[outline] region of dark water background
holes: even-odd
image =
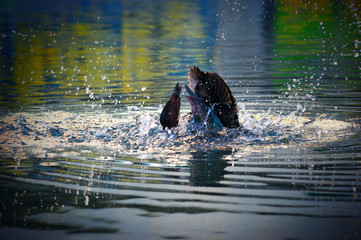
[[[361,139],[360,135],[361,89],[361,4],[357,1],[206,1],[2,1],[0,7],[0,239],[347,239],[361,239]],[[171,133],[164,132],[159,125],[159,115],[176,83],[186,84],[189,67],[197,64],[203,71],[215,71],[225,79],[237,100],[241,122],[253,134],[243,134],[230,130],[213,133],[201,130],[195,131],[185,118],[181,119],[180,126]],[[186,116],[191,107],[182,97],[182,116]]]

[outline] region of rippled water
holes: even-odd
[[[300,239],[361,239],[361,139],[360,135],[361,89],[360,4],[355,1],[175,1],[67,1],[59,3],[51,1],[1,1],[0,6],[0,79],[0,237],[6,239]],[[226,80],[237,100],[240,120],[247,132],[230,129],[214,132],[195,126],[189,119],[190,107],[183,92],[180,125],[172,131],[163,131],[159,123],[159,116],[176,83],[186,84],[188,68],[197,64],[203,71],[216,71]]]

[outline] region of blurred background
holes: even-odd
[[[132,105],[141,106],[154,106],[164,104],[176,82],[185,83],[189,67],[195,65],[206,71],[216,71],[233,87],[237,99],[259,104],[267,109],[272,106],[279,109],[279,104],[274,105],[272,101],[296,95],[298,101],[313,105],[316,98],[321,101],[315,104],[355,108],[360,113],[360,45],[360,5],[354,1],[278,1],[154,1],[9,1],[5,0],[0,2],[0,44],[1,112],[32,106],[51,108],[108,107]],[[333,95],[339,90],[343,91],[337,96]]]

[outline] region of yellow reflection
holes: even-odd
[[[59,99],[71,99],[85,101],[100,100],[104,97],[110,101],[113,94],[122,95],[121,102],[135,104],[156,101],[149,96],[148,89],[158,93],[168,90],[161,85],[167,82],[173,68],[169,66],[179,65],[185,54],[185,48],[181,44],[187,40],[206,38],[203,30],[204,24],[198,11],[198,6],[193,3],[182,1],[167,1],[160,5],[147,5],[142,9],[125,6],[119,14],[119,20],[114,17],[102,22],[103,16],[97,17],[92,12],[84,22],[67,22],[54,24],[53,16],[47,15],[40,19],[40,23],[30,27],[25,23],[15,31],[13,81],[16,85],[15,94],[22,105],[35,104],[41,104],[48,100],[49,95]],[[202,58],[202,51],[193,51],[194,58]],[[112,21],[120,22],[120,29],[113,29]],[[67,16],[59,17],[64,22]],[[191,46],[196,48],[201,46]]]
[[[145,88],[151,88],[156,80],[162,82],[162,77],[166,82],[167,76],[171,70],[168,65],[179,63],[179,58],[184,55],[184,51],[178,44],[188,38],[201,38],[205,37],[202,30],[202,23],[198,13],[193,6],[186,2],[175,2],[171,1],[163,3],[161,11],[156,10],[157,6],[152,6],[153,9],[144,9],[144,11],[126,11],[123,13],[121,34],[123,45],[121,49],[122,63],[123,67],[120,72],[122,77],[122,83],[121,92],[124,94],[129,93],[133,93]],[[123,103],[133,102],[135,98],[124,98]],[[158,87],[155,91],[162,91]],[[159,11],[159,15],[153,13]],[[138,21],[140,17],[143,21]]]

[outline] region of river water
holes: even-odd
[[[356,1],[213,1],[209,0],[189,1],[2,1],[0,2],[0,239],[286,239],[361,239],[361,96],[361,5]],[[194,126],[189,120],[190,107],[182,91],[181,116],[179,126],[172,131],[163,131],[158,118],[176,83],[186,85],[189,66],[198,65],[202,70],[216,72],[225,79],[237,100],[240,121],[248,133],[230,129],[214,132]]]

